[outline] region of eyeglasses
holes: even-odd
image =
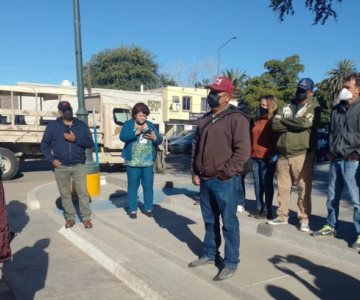
[[[147,118],[147,115],[143,114],[137,114],[136,117],[139,118]]]

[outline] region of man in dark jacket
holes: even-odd
[[[71,180],[73,181],[79,200],[81,218],[85,228],[92,228],[90,202],[87,191],[86,178],[86,169],[84,165],[86,160],[86,156],[85,149],[93,147],[93,140],[88,126],[83,122],[78,119],[73,117],[73,109],[68,101],[63,101],[58,104],[59,116],[56,120],[47,125],[41,144],[41,149],[44,156],[53,165],[55,172],[55,176],[62,201],[66,221],[65,228],[69,228],[75,226],[75,215],[76,211],[72,202],[71,187]]]
[[[200,185],[200,204],[205,227],[205,235],[203,245],[203,254],[199,259],[190,263],[188,267],[195,267],[214,262],[219,259],[219,248],[221,243],[220,226],[220,216],[222,220],[225,245],[224,268],[215,276],[213,280],[223,280],[234,275],[239,262],[239,246],[240,242],[239,223],[236,215],[239,183],[238,176],[243,170],[244,163],[250,158],[250,140],[249,121],[237,108],[229,105],[234,88],[231,80],[225,77],[220,77],[208,87],[210,91],[207,101],[211,111],[198,120],[197,132],[193,142],[191,171],[193,184]]]
[[[351,202],[354,208],[353,221],[357,234],[357,238],[355,242],[351,247],[360,251],[360,201],[359,197],[360,185],[360,170],[359,166],[360,148],[360,74],[353,74],[345,79],[342,89],[338,97],[340,102],[332,109],[329,134],[329,151],[327,155],[330,161],[330,167],[327,206],[328,214],[326,223],[322,229],[313,233],[314,236],[336,236],[337,234],[339,208],[339,204],[342,191],[345,186],[348,190]]]

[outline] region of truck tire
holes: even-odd
[[[13,152],[5,148],[0,147],[0,151],[2,158],[2,163],[1,167],[2,171],[2,179],[5,180],[9,180],[13,178],[18,172],[19,167],[19,163],[17,158]]]

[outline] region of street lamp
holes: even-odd
[[[231,41],[237,38],[235,35],[234,37],[233,37],[228,40],[218,48],[218,69],[217,73],[219,77],[220,69],[220,50]]]
[[[77,80],[77,86],[78,106],[77,117],[86,124],[88,124],[88,113],[85,107],[85,102],[83,82],[83,69],[82,54],[80,20],[80,13],[79,0],[73,0],[74,20],[75,49],[76,66]],[[99,166],[93,160],[92,153],[92,149],[86,149],[86,163],[85,165],[87,173],[87,182],[88,192],[90,196],[95,196],[99,194],[100,184]]]

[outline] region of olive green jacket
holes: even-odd
[[[282,156],[289,157],[293,157],[298,155],[316,150],[317,146],[317,128],[319,127],[320,119],[320,106],[318,102],[315,98],[309,98],[307,102],[304,105],[298,106],[293,102],[288,104],[278,111],[278,112],[273,119],[272,129],[280,134],[277,144],[277,149]]]

